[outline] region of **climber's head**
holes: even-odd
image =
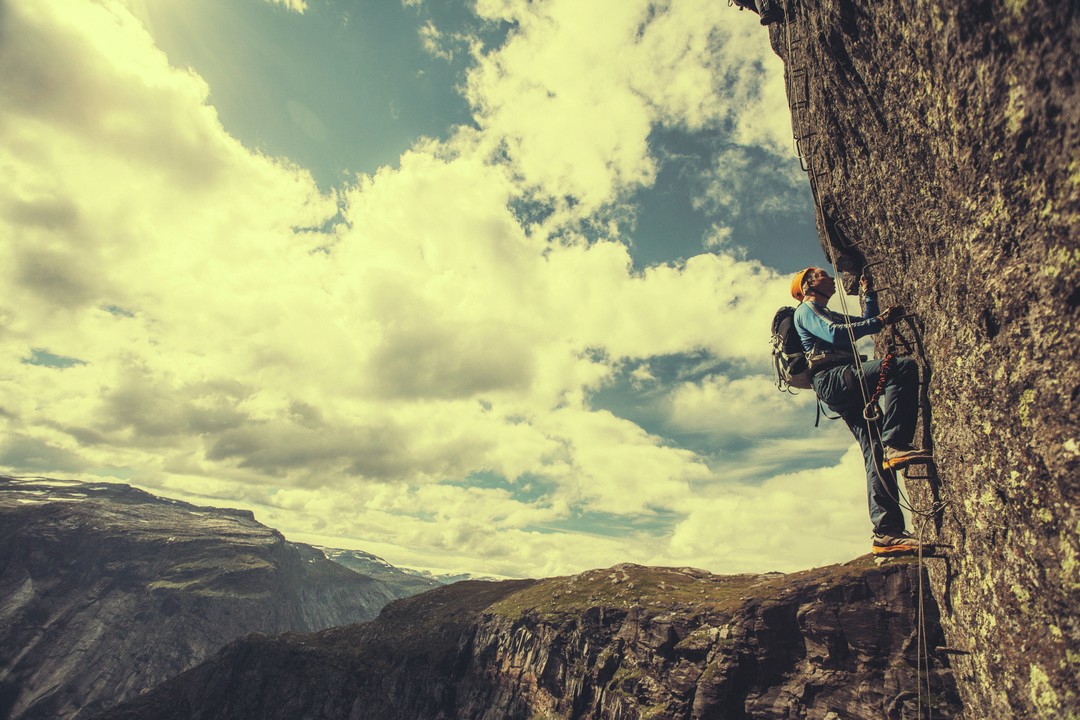
[[[835,292],[835,282],[824,269],[809,267],[797,273],[793,276],[790,289],[793,297],[801,302],[808,295],[814,295],[827,301]]]
[[[792,278],[792,297],[801,302],[804,295],[804,290],[802,290],[802,286],[806,281],[808,275],[814,271],[814,268],[808,268],[805,270],[799,270]]]

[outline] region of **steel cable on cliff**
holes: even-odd
[[[826,218],[817,185],[817,180],[812,153],[802,153],[802,148],[798,144],[801,140],[809,138],[808,134],[802,138],[796,138],[796,145],[800,161],[805,161],[805,167],[811,178],[811,187],[815,208],[816,221],[820,227],[826,228]],[[881,446],[880,431],[873,417],[866,417],[872,402],[876,402],[876,394],[872,400],[867,390],[864,371],[859,363],[852,367],[857,377],[864,410],[863,418],[867,425],[868,433]],[[932,518],[941,509],[935,505],[927,509],[916,508],[901,491],[897,497],[889,494],[905,509],[915,515]],[[836,278],[841,277],[835,250],[830,242],[825,242],[828,258]],[[789,20],[785,25],[788,71],[790,80],[793,53]],[[809,93],[802,103],[796,100],[792,105],[793,118],[799,114],[799,107],[809,108]],[[842,312],[845,316],[850,315],[845,291],[839,293]],[[847,331],[852,348],[856,346],[856,340],[853,329],[849,326]],[[880,480],[884,482],[879,463],[875,463],[875,470]],[[790,83],[788,86],[789,98],[794,92]],[[883,376],[887,368],[883,367]]]
[[[816,220],[822,228],[826,227],[826,218],[817,185],[817,177],[811,152],[803,153],[797,142],[810,138],[809,132],[806,136],[796,139],[797,154],[801,162],[805,159],[805,168],[811,177],[811,188],[815,206]],[[913,515],[925,519],[932,519],[947,505],[948,501],[933,504],[926,508],[917,508],[898,487],[899,496],[890,495],[902,507]],[[867,392],[865,378],[861,365],[854,365],[854,371],[859,380],[859,386],[864,408],[868,409],[872,401]],[[826,242],[829,258],[835,277],[840,277],[841,273],[832,243]],[[880,429],[871,418],[867,418],[864,411],[864,416],[869,434],[881,445]],[[788,68],[792,65],[792,49],[790,23],[785,23],[785,27]],[[841,309],[845,315],[850,314],[845,293],[841,291],[840,296]],[[792,106],[793,115],[799,115],[800,102],[796,101]],[[849,340],[854,348],[855,342],[853,329],[848,327]],[[882,468],[876,463],[875,467],[879,480],[884,482],[884,478],[881,474]],[[809,95],[801,106],[809,108]],[[790,83],[788,87],[789,96],[794,92]]]
[[[803,140],[808,140],[814,133],[807,132],[800,137],[800,127],[794,127],[795,134],[794,143],[795,154],[799,159],[803,169],[810,175],[812,195],[815,206],[815,216],[820,227],[826,228],[826,218],[818,187],[818,177],[811,152],[805,151],[801,144]],[[791,13],[784,13],[788,20],[785,24],[785,41],[787,68],[787,88],[789,99],[796,93],[792,79],[793,58],[794,54],[790,18],[795,16]],[[900,491],[899,497],[892,496],[904,509],[917,516],[931,518],[941,511],[948,502],[934,503],[928,509],[918,508]],[[808,67],[804,61],[802,65],[803,73],[806,78],[807,92],[805,99],[800,102],[797,98],[791,105],[793,118],[798,126],[798,116],[810,107]],[[872,400],[867,393],[865,379],[861,366],[856,365],[854,369],[860,381],[859,385],[864,407],[868,410]],[[836,278],[841,277],[835,250],[831,242],[826,242],[828,257]],[[870,433],[881,445],[880,430],[864,415]],[[843,314],[849,315],[846,293],[842,292],[839,297]],[[849,338],[854,348],[855,344],[853,331],[848,327]],[[881,468],[875,465],[880,480],[885,480],[881,475]],[[895,339],[896,329],[892,327],[893,339]],[[808,122],[803,122],[804,128],[809,128]]]
[[[785,13],[784,29],[785,35],[787,90],[793,121],[794,148],[803,170],[809,174],[817,224],[827,233],[825,245],[835,277],[840,278],[841,274],[833,245],[828,239],[826,219],[818,185],[818,177],[812,152],[802,147],[802,141],[811,138],[808,121],[800,122],[800,116],[810,105],[809,67],[804,61],[801,67],[806,80],[806,97],[801,102],[797,97],[794,82],[795,66],[793,62],[792,23],[799,19],[791,6],[796,4],[789,1]],[[900,489],[894,470],[889,469],[898,492],[893,499],[912,514],[918,543],[918,620],[916,629],[917,699],[918,717],[923,717],[924,702],[922,677],[925,668],[926,686],[926,716],[932,719],[929,644],[926,628],[923,551],[926,524],[943,509],[947,502],[936,502],[927,508],[916,508]],[[855,363],[854,368],[863,402],[864,411],[863,416],[870,437],[877,447],[883,447],[879,427],[871,411],[882,388],[880,383],[872,399],[868,396],[864,372],[860,363]],[[892,495],[882,474],[882,467],[875,457],[874,467],[882,486]],[[841,282],[840,302],[843,314],[849,316],[845,290]],[[856,341],[853,329],[848,325],[849,342],[855,349]],[[887,364],[882,364],[882,383],[888,369]]]

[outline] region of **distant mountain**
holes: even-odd
[[[382,582],[394,593],[396,598],[404,598],[446,584],[435,576],[420,571],[404,568],[399,568],[372,554],[357,550],[348,550],[314,546],[319,551],[328,559],[356,572]]]
[[[933,708],[933,717],[959,717],[959,702],[946,656],[936,650],[941,640],[936,607],[928,594],[920,601],[919,564],[913,559],[890,560],[878,566],[867,556],[847,564],[792,574],[717,576],[700,570],[623,565],[571,577],[497,582],[461,582],[389,604],[375,621],[317,633],[245,638],[230,644],[213,658],[154,689],[101,715],[100,720],[276,720],[348,718],[358,720],[534,720],[542,719],[677,720],[736,718],[900,719],[917,717],[920,697]],[[920,643],[917,607],[927,610]]]
[[[441,584],[451,584],[464,581],[481,581],[496,582],[511,579],[503,576],[496,576],[476,574],[467,572],[442,574],[433,574],[424,572],[424,575],[433,578]]]
[[[379,557],[372,554],[356,550],[346,550],[316,546],[329,559],[362,574],[378,579],[392,586],[400,585],[403,589],[412,590],[400,596],[405,597],[431,588],[467,580],[499,581],[509,579],[505,577],[475,574],[466,572],[437,574],[426,571],[396,567]]]
[[[326,559],[319,549],[287,541],[280,533],[257,522],[251,512],[204,507],[157,497],[125,485],[0,478],[0,718],[49,720],[79,718],[144,691],[199,662],[235,638],[258,632],[310,631],[372,619],[386,603],[435,584],[384,566],[377,580]]]

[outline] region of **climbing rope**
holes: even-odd
[[[872,402],[867,390],[866,379],[861,363],[855,363],[852,367],[857,378],[864,409],[864,419],[871,437],[881,446],[880,429],[873,418],[865,417]],[[893,497],[901,506],[916,516],[932,517],[941,511],[937,503],[926,509],[916,508],[901,492],[899,497]],[[826,218],[816,182],[812,182],[811,186],[815,209],[815,216],[820,227],[826,228]],[[826,242],[828,257],[835,277],[842,277],[834,247],[831,242]],[[812,153],[804,152],[812,181],[818,177],[815,171]],[[842,313],[846,316],[850,315],[846,292],[839,292]],[[848,338],[853,348],[857,345],[854,331],[849,325],[847,329]],[[874,464],[880,480],[884,483],[885,479],[881,474],[882,469],[879,463]],[[877,389],[884,390],[885,374],[882,372]],[[809,106],[809,96],[803,105]],[[872,403],[876,404],[877,395]],[[797,116],[799,111],[793,108]]]
[[[882,362],[877,385],[874,392],[869,400],[864,406],[863,415],[864,420],[874,422],[881,419],[881,410],[877,403],[884,390],[894,356],[892,352],[888,352],[885,356]]]
[[[813,160],[813,153],[801,143],[811,138],[808,122],[799,117],[810,105],[809,73],[805,66],[796,70],[793,60],[792,23],[799,19],[806,23],[805,12],[800,3],[801,18],[790,12],[785,12],[785,24],[786,74],[788,97],[792,112],[794,149],[802,167],[809,175],[817,223],[826,233],[826,247],[835,277],[842,278],[832,241],[828,241],[826,219],[818,185],[818,173]],[[926,689],[926,716],[932,718],[930,668],[923,582],[923,553],[926,525],[944,509],[949,501],[936,501],[927,508],[916,508],[900,488],[895,472],[890,467],[891,483],[883,476],[881,464],[875,459],[875,472],[883,487],[891,494],[890,485],[896,486],[897,495],[892,498],[911,514],[918,544],[918,621],[916,631],[918,717],[922,719],[924,706],[922,676],[925,667]],[[863,419],[866,423],[869,436],[876,447],[883,447],[879,423],[881,412],[877,403],[884,390],[895,354],[890,348],[884,357],[875,390],[868,397],[865,374],[861,363],[854,363],[853,367],[863,402]],[[800,100],[796,92],[795,77],[797,73],[803,74],[807,82],[805,98]],[[845,293],[841,283],[840,301],[843,315],[850,316]],[[848,335],[852,348],[857,347],[854,331],[848,324]],[[897,333],[896,327],[891,327],[894,340]],[[922,353],[921,341],[915,338]]]
[[[853,369],[857,378],[864,409],[864,419],[867,424],[867,430],[879,446],[881,445],[880,429],[876,425],[877,412],[873,413],[874,417],[866,417],[874,408],[887,380],[887,363],[891,364],[891,359],[896,354],[887,353],[880,377],[872,400],[867,391],[865,374],[860,363],[853,364]],[[915,508],[901,492],[900,497],[893,497],[903,507],[914,515],[925,517],[932,517],[941,511],[938,502],[927,509]],[[815,207],[815,216],[820,227],[826,228],[826,220],[817,182],[812,182],[812,195]],[[789,94],[793,92],[790,82],[791,68],[793,64],[793,54],[791,38],[791,19],[785,25],[788,69],[789,73]],[[832,243],[826,243],[828,257],[835,277],[842,277]],[[793,117],[796,125],[804,125],[799,117],[804,109],[809,106],[809,95],[806,100],[793,103]],[[804,151],[801,155],[806,160],[812,181],[818,177],[814,167],[812,153]],[[846,293],[842,291],[839,295],[843,315],[850,315]],[[856,347],[856,340],[853,329],[849,326],[847,330],[851,346]],[[874,464],[880,480],[884,481],[879,464]],[[896,333],[895,326],[891,332]],[[785,13],[788,18],[794,17]],[[808,135],[798,140],[808,138]]]

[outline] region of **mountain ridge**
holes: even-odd
[[[0,684],[0,716],[15,718],[77,718],[147,689],[202,660],[230,640],[248,633],[319,629],[373,618],[386,603],[415,592],[415,580],[402,585],[376,580],[329,561],[314,547],[288,542],[280,532],[257,523],[249,511],[208,507],[157,497],[128,485],[0,477]]]

